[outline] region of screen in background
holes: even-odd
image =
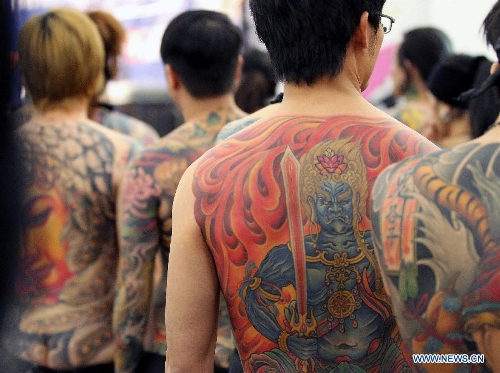
[[[58,6],[68,6],[84,11],[100,9],[110,12],[121,22],[127,31],[127,41],[125,45],[120,63],[120,71],[119,78],[115,81],[108,83],[108,95],[115,105],[122,105],[134,100],[131,96],[137,95],[140,90],[142,96],[147,95],[157,96],[161,92],[165,93],[166,89],[164,71],[159,52],[162,35],[169,21],[178,14],[188,9],[209,9],[223,12],[229,15],[234,23],[242,27],[244,6],[245,0],[12,0],[17,16],[18,28],[31,16],[45,11],[50,8]],[[17,39],[14,44],[17,45]]]

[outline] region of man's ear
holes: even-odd
[[[167,82],[168,92],[173,92],[177,90],[180,86],[180,80],[176,72],[175,72],[170,64],[166,64],[165,67],[165,74]]]
[[[370,35],[368,34],[372,31],[370,24],[368,20],[369,13],[365,11],[365,12],[362,13],[359,24],[353,36],[353,38],[356,43],[364,48],[368,48]]]
[[[496,72],[500,66],[499,62],[497,62],[499,61],[495,62],[491,65],[490,70],[490,74],[492,74]]]

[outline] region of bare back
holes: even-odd
[[[421,372],[443,372],[486,371],[485,362],[496,372],[500,371],[499,349],[500,301],[498,268],[500,247],[498,224],[500,217],[498,206],[500,178],[499,155],[499,128],[494,128],[478,139],[425,156],[410,158],[384,171],[375,184],[373,199],[373,230],[376,250],[403,337],[415,357]],[[440,358],[429,365],[424,359],[424,355]],[[452,362],[446,362],[440,357],[448,354],[457,358]]]
[[[410,371],[411,367],[405,355],[390,303],[384,290],[373,250],[369,210],[371,190],[376,177],[387,166],[410,155],[430,152],[438,149],[434,145],[400,123],[386,117],[373,118],[354,116],[315,117],[311,116],[278,116],[259,121],[235,134],[204,155],[193,170],[194,216],[213,258],[220,285],[228,306],[234,332],[245,371],[272,369],[281,372],[328,372],[347,368],[391,372]]]
[[[34,119],[19,129],[18,134],[21,142],[26,187],[22,207],[23,225],[18,276],[15,284],[16,298],[12,308],[3,339],[4,348],[23,360],[54,369],[69,369],[112,361],[113,343],[111,319],[118,251],[115,226],[115,202],[117,186],[125,164],[138,149],[138,142],[107,129],[91,121],[67,121],[40,123]]]

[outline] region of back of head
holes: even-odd
[[[197,98],[215,97],[230,92],[234,89],[234,80],[242,43],[241,31],[226,15],[214,11],[202,10],[193,10],[182,13],[173,19],[166,28],[162,39],[160,51],[164,64],[169,64],[176,73],[190,94]]]
[[[483,28],[485,37],[487,42],[494,50],[496,54],[497,60],[500,64],[500,1],[498,1],[492,8],[486,17],[483,23]],[[500,69],[497,70],[491,77],[488,81],[484,82],[483,86],[483,90],[487,90],[490,87],[495,87],[497,91],[500,86]]]
[[[439,100],[455,108],[469,111],[469,119],[472,139],[481,136],[496,119],[500,108],[497,91],[493,89],[489,89],[479,96],[464,100],[460,98],[461,94],[470,90],[477,89],[490,75],[491,62],[485,56],[472,56],[461,54],[453,54],[443,58],[440,62],[438,62],[429,75],[428,86],[432,94]]]
[[[348,45],[359,23],[361,16],[364,11],[368,12],[370,24],[374,27],[374,35],[379,26],[380,16],[385,0],[258,0],[250,0],[250,7],[255,22],[257,34],[266,47],[274,64],[278,79],[299,84],[312,84],[320,78],[327,76],[334,77],[339,74],[342,69]]]
[[[262,108],[268,104],[268,100],[274,96],[276,88],[277,82],[271,61],[267,52],[256,49],[251,49],[243,54],[244,62],[242,72],[241,82],[235,94],[235,99],[238,106],[247,113],[252,113]]]
[[[95,25],[86,14],[73,9],[67,8],[55,8],[43,14],[35,16],[28,20],[22,27],[19,37],[19,57],[21,72],[25,85],[31,96],[35,105],[40,111],[58,105],[63,105],[66,100],[82,97],[91,98],[96,92],[101,90],[103,84],[104,56],[104,50],[101,38]]]
[[[404,67],[404,61],[406,60],[412,63],[417,69],[424,81],[427,81],[429,74],[436,63],[442,58],[452,52],[452,43],[448,36],[442,31],[438,29],[430,27],[424,27],[411,30],[404,35],[403,40],[399,46],[397,58],[399,66]]]
[[[474,85],[474,89],[464,95],[464,99],[470,98],[472,134],[474,138],[480,136],[494,123],[498,116],[500,108],[499,96],[500,80],[500,68],[496,72],[490,75],[491,62],[485,59],[479,66]],[[485,18],[483,25],[483,29],[487,44],[494,48],[497,58],[497,62],[500,61],[500,1],[497,1]]]
[[[273,95],[275,92],[275,87],[277,83],[276,76],[268,53],[265,51],[257,49],[251,49],[243,54],[244,62],[242,72],[246,74],[254,72],[260,72],[265,78],[268,83],[267,88],[267,92],[269,96]]]
[[[86,13],[96,25],[104,43],[106,64],[104,72],[106,80],[115,79],[118,74],[118,59],[121,54],[126,37],[126,32],[119,20],[115,18],[112,14],[101,10],[97,10]]]
[[[497,55],[498,60],[500,60],[500,1],[497,2],[492,8],[486,17],[483,23],[483,28],[485,37],[488,44],[494,48]],[[498,51],[496,46],[498,42]]]
[[[468,101],[462,101],[458,100],[458,96],[462,93],[470,89],[473,85],[477,69],[480,61],[480,57],[476,57],[463,54],[452,54],[445,57],[435,65],[429,74],[427,83],[430,91],[438,100],[456,108],[467,109],[468,105]]]
[[[469,105],[471,132],[472,138],[476,138],[484,134],[489,127],[494,123],[498,115],[500,108],[500,104],[498,94],[498,89],[492,89],[494,88],[488,90],[483,94],[470,100]],[[481,56],[477,68],[473,84],[473,88],[478,89],[490,76],[490,71],[492,62],[485,57]]]

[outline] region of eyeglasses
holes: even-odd
[[[384,34],[388,34],[391,31],[393,23],[395,23],[395,19],[392,17],[387,15],[381,14],[380,13],[380,18],[382,25],[384,33]]]

